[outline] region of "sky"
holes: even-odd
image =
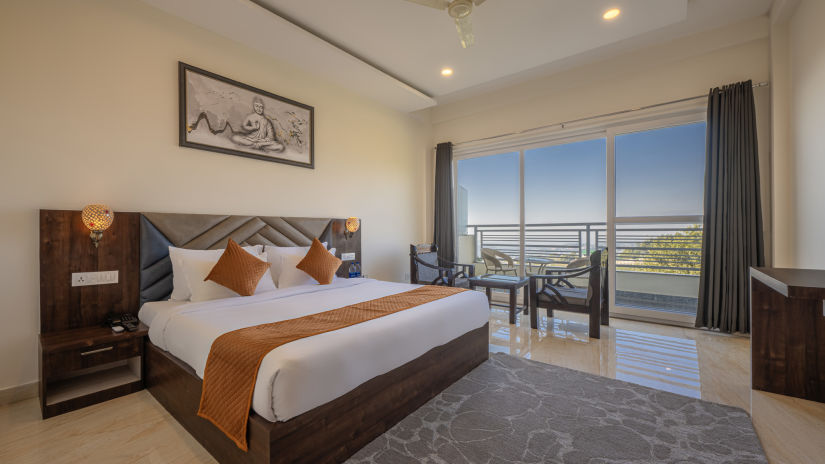
[[[705,137],[705,122],[615,136],[617,216],[702,215]],[[525,151],[525,211],[527,223],[606,222],[606,140],[602,138]],[[519,153],[515,152],[458,161],[457,183],[468,191],[468,224],[517,224],[519,220]]]

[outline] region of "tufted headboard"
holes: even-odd
[[[168,251],[169,246],[193,249],[213,249],[224,248],[229,238],[242,245],[306,246],[316,237],[329,243],[329,248],[337,248],[336,255],[340,258],[342,253],[355,253],[355,261],[361,261],[360,230],[350,237],[345,236],[345,219],[321,218],[291,218],[285,217],[160,213],[140,213],[140,305],[146,302],[168,299],[172,291],[172,267]],[[350,262],[346,260],[337,273],[345,277]]]

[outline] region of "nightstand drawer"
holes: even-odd
[[[137,337],[124,340],[69,350],[45,354],[45,363],[50,376],[92,367],[116,361],[123,360],[141,355],[142,338]]]

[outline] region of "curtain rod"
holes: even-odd
[[[469,143],[478,142],[527,133],[556,126],[564,127],[565,125],[580,122],[607,117],[630,113],[688,101],[695,100],[701,98],[707,98],[708,94],[704,94],[650,105],[593,116],[586,117],[562,122],[549,124],[513,132],[454,143],[453,146],[461,145]],[[753,88],[763,87],[769,85],[768,81],[753,84]]]

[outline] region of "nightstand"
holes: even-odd
[[[149,328],[141,323],[137,331],[116,334],[108,327],[92,327],[49,333],[40,335],[40,398],[42,415],[44,419],[141,390],[143,386],[144,358],[144,341]]]

